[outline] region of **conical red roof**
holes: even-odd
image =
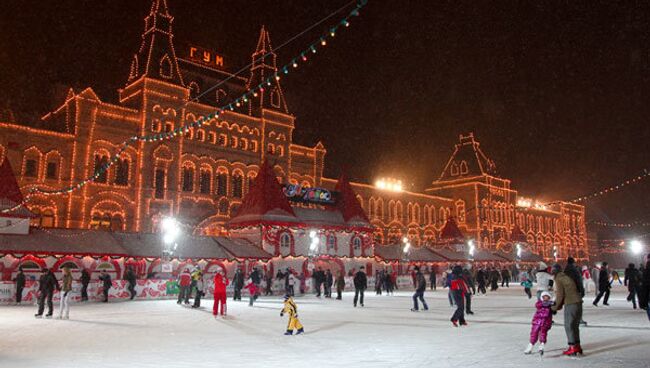
[[[441,240],[459,240],[464,239],[464,235],[462,233],[453,217],[450,217],[446,222],[441,232],[440,237]]]
[[[336,205],[346,222],[363,222],[369,224],[370,222],[367,217],[365,212],[357,199],[356,194],[352,188],[345,172],[343,172],[340,177],[334,190],[338,193],[337,203]]]
[[[243,199],[242,203],[237,212],[228,223],[229,226],[240,226],[249,225],[262,222],[293,222],[297,221],[295,214],[282,190],[281,186],[278,182],[275,173],[271,167],[265,159],[260,168],[257,176],[253,181],[249,191]]]
[[[23,196],[21,192],[8,159],[5,156],[5,158],[0,166],[0,200],[9,201],[15,204],[21,203],[23,200]]]

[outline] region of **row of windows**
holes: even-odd
[[[113,184],[121,186],[128,186],[129,182],[129,176],[130,161],[127,159],[118,159],[116,163],[113,165],[115,174],[112,180]],[[98,183],[107,183],[111,169],[104,169],[109,162],[109,157],[105,155],[95,154],[94,161],[94,171],[97,176],[94,181]]]
[[[434,206],[425,206],[423,212],[418,204],[409,203],[407,209],[407,223],[415,223],[436,224],[436,210]],[[376,200],[371,197],[367,211],[369,218],[374,219],[384,219],[384,211],[383,200]],[[387,220],[392,221],[392,220],[401,221],[404,219],[403,207],[401,202],[390,201],[388,208],[388,216]],[[440,207],[439,212],[440,223],[444,223],[451,215],[451,210],[448,208]],[[460,203],[457,207],[457,217],[460,222],[465,222],[465,212],[464,203]],[[358,198],[364,208],[362,199],[359,196]],[[424,218],[420,217],[423,213]],[[421,222],[422,218],[425,221]]]
[[[38,161],[35,159],[26,159],[24,169],[23,176],[30,178],[38,178]],[[48,179],[54,180],[58,179],[58,166],[57,162],[50,161],[46,163],[45,172],[45,178]]]
[[[218,173],[215,178],[215,189],[213,193],[212,184],[212,171],[200,169],[198,186],[195,185],[194,167],[184,167],[182,170],[182,177],[181,190],[184,192],[193,193],[197,191],[201,194],[214,194],[218,196],[228,196],[228,189],[229,175],[226,173]],[[245,189],[243,176],[236,173],[230,177],[230,184],[231,196],[235,198],[242,198],[246,190],[250,188],[255,177],[249,175]],[[167,174],[166,170],[158,167],[155,171],[154,180],[155,198],[161,199],[165,199],[165,193]]]

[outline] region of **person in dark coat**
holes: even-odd
[[[490,281],[491,287],[490,291],[495,291],[498,289],[499,271],[495,268],[493,267],[490,273]]]
[[[429,276],[430,286],[430,290],[436,291],[436,268],[432,266],[431,271]]]
[[[478,292],[484,294],[485,296],[486,292],[486,279],[487,277],[486,272],[483,268],[479,270],[478,271],[476,275],[476,280],[478,287]]]
[[[325,281],[325,274],[321,267],[319,267],[317,271],[314,272],[314,278],[315,286],[317,294],[316,296],[319,297],[321,296],[321,288]]]
[[[233,300],[237,301],[237,300],[241,301],[241,291],[244,285],[244,276],[241,269],[237,267],[235,274],[233,278],[233,287],[234,293]]]
[[[332,274],[330,269],[327,269],[325,276],[325,297],[327,298],[331,298],[332,294],[332,288],[334,281],[333,274]]]
[[[609,280],[608,262],[603,262],[600,270],[598,279],[599,281],[599,292],[596,298],[593,302],[593,305],[597,307],[600,300],[604,294],[604,298],[603,305],[609,306],[608,301],[610,293],[611,286]]]
[[[367,277],[364,270],[364,266],[361,266],[359,271],[355,275],[353,281],[355,288],[355,295],[353,301],[354,308],[355,306],[356,308],[358,300],[363,308],[364,304],[364,292],[367,287]]]
[[[643,273],[641,285],[641,294],[644,296],[642,301],[647,313],[649,321],[650,319],[650,256],[649,256]]]
[[[503,287],[504,285],[509,288],[510,276],[510,272],[505,265],[502,269],[501,274],[502,279],[501,286]]]
[[[639,288],[641,277],[638,270],[633,263],[630,263],[628,267],[625,271],[624,281],[624,285],[627,286],[629,293],[627,297],[627,301],[633,303],[633,309],[637,309],[637,305],[636,303],[638,296],[639,292]]]
[[[576,285],[578,292],[583,299],[585,295],[584,283],[582,277],[581,272],[576,265],[574,257],[568,257],[567,264],[564,269],[563,273],[573,280]],[[588,323],[581,319],[579,323],[585,325]]]
[[[416,271],[416,288],[415,292],[412,297],[413,299],[414,306],[410,311],[418,311],[419,309],[418,303],[418,299],[422,302],[424,311],[428,310],[428,306],[424,298],[424,293],[426,289],[426,280],[424,276],[420,270],[419,266],[415,266],[414,270]]]
[[[339,274],[336,279],[337,298],[335,299],[339,300],[342,300],[342,293],[345,289],[345,285],[344,272],[340,270]]]
[[[128,267],[126,272],[124,276],[124,278],[128,283],[128,289],[131,295],[129,300],[133,300],[135,298],[136,294],[135,288],[137,280],[136,275],[132,268]]]
[[[251,279],[252,283],[256,285],[254,296],[252,301],[256,301],[259,295],[259,291],[261,282],[261,275],[257,268],[258,267],[254,267],[249,277]]]
[[[81,292],[81,301],[87,301],[88,299],[87,288],[88,290],[88,285],[90,281],[90,275],[88,271],[84,268],[81,273],[81,275],[80,280],[82,285]]]
[[[99,277],[99,278],[103,283],[103,290],[104,298],[103,302],[107,303],[108,301],[108,296],[109,290],[112,286],[112,280],[110,275],[104,271],[102,271]]]
[[[25,282],[25,277],[22,266],[21,266],[16,276],[13,280],[16,284],[16,304],[20,304],[22,300],[23,288],[24,290]]]
[[[38,308],[38,312],[34,317],[41,318],[44,311],[45,303],[47,300],[48,312],[46,316],[48,318],[52,317],[53,311],[53,304],[52,300],[55,289],[60,291],[60,286],[54,274],[51,270],[44,268],[42,274],[39,279],[39,289]]]
[[[471,301],[473,293],[475,293],[475,285],[474,278],[470,270],[470,266],[468,264],[462,271],[462,275],[465,282],[468,288],[468,292],[465,295],[465,313],[472,315],[474,314],[471,307]]]

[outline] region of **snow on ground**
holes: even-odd
[[[468,317],[469,327],[454,328],[448,320],[453,311],[448,305],[446,289],[424,294],[431,309],[427,312],[411,313],[411,292],[399,291],[393,296],[378,296],[367,292],[365,308],[352,308],[352,293],[345,293],[342,301],[309,296],[296,298],[300,316],[307,333],[302,336],[284,336],[287,319],[280,317],[281,297],[262,297],[251,309],[246,300],[239,302],[228,301],[229,318],[216,320],[211,316],[212,300],[204,302],[205,309],[197,310],[179,306],[172,300],[79,304],[71,305],[71,320],[36,320],[34,306],[0,306],[0,367],[221,367],[237,365],[247,367],[421,367],[519,367],[531,365],[546,367],[650,367],[650,324],[644,311],[633,311],[620,287],[610,300],[610,307],[593,308],[590,294],[585,305],[585,318],[590,326],[581,329],[585,357],[577,359],[560,356],[566,344],[561,312],[556,317],[557,324],[550,330],[546,353],[542,359],[538,355],[526,356],[521,353],[527,343],[534,308],[518,286],[473,298],[475,315]]]

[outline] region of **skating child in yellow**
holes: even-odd
[[[285,335],[292,335],[294,329],[297,329],[297,335],[304,333],[304,330],[302,325],[298,319],[297,308],[296,304],[293,300],[289,295],[285,295],[284,300],[284,305],[283,309],[280,314],[282,318],[286,312],[289,317],[289,321]]]

